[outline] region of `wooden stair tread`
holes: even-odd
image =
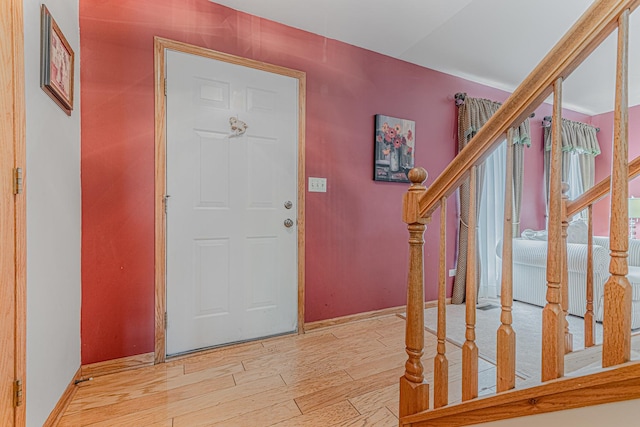
[[[565,356],[565,368],[566,376],[576,376],[590,372],[592,373],[598,371],[598,367],[601,367],[602,363],[602,343],[594,346],[570,353]],[[640,361],[640,333],[637,333],[631,337],[631,361]]]

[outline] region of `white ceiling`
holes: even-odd
[[[526,76],[589,6],[591,0],[320,0],[215,0],[215,2],[235,9],[433,69],[511,92]],[[616,40],[614,32],[567,80],[563,88],[563,106],[592,115],[613,110]],[[633,30],[640,29],[640,11],[632,15],[631,21],[629,98],[632,106],[640,103],[640,78],[640,35]]]

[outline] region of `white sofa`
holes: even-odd
[[[513,299],[540,306],[546,305],[547,280],[546,275],[547,249],[546,232],[536,232],[525,230],[520,238],[513,239]],[[568,231],[567,255],[568,259],[569,293],[568,313],[574,315],[583,317],[586,311],[586,283],[587,251],[586,236],[580,223],[572,223]],[[593,237],[594,303],[594,312],[596,320],[601,322],[603,317],[603,301],[604,285],[609,277],[609,237]],[[629,240],[629,273],[628,278],[632,285],[632,329],[640,328],[640,240]],[[499,260],[502,254],[502,245],[500,242],[496,250]]]

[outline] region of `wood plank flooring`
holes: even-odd
[[[316,330],[303,335],[291,335],[227,347],[169,361],[164,364],[98,377],[91,381],[82,383],[60,422],[59,426],[155,426],[159,427],[202,426],[323,426],[398,426],[398,380],[403,373],[406,356],[404,349],[405,321],[394,314]],[[461,400],[461,350],[453,344],[446,344],[450,367],[450,404]],[[481,395],[495,392],[495,366],[480,359]],[[435,353],[436,337],[425,331],[425,375],[428,382],[432,382],[432,358]]]

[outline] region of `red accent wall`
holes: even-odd
[[[307,72],[306,175],[328,178],[328,193],[308,193],[306,207],[306,322],[406,304],[405,287],[408,255],[406,226],[401,222],[401,200],[407,185],[372,181],[374,115],[379,113],[416,121],[416,164],[428,169],[431,182],[455,156],[456,110],[452,98],[456,92],[503,101],[507,93],[239,12],[204,0],[85,0],[80,3],[82,140],[82,364],[154,351],[154,143],[153,36],[160,36]],[[522,228],[544,228],[544,204],[542,182],[541,118],[551,110],[543,105],[532,122],[533,146],[526,153],[525,186]],[[426,300],[436,299],[439,213],[426,231]],[[447,267],[454,268],[456,204],[454,196],[449,203]]]

